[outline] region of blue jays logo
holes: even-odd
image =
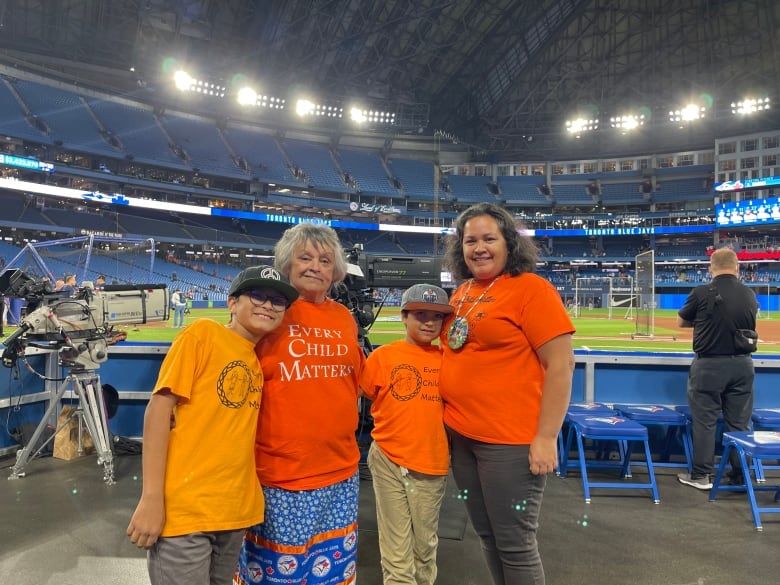
[[[255,562],[250,562],[247,566],[247,571],[250,582],[254,583],[258,583],[262,582],[263,578],[263,570],[262,566]]]
[[[355,561],[351,561],[345,568],[343,574],[344,579],[347,580],[351,578],[351,577],[355,575],[356,566]]]
[[[326,575],[331,571],[332,565],[330,559],[323,555],[319,555],[314,561],[312,568],[312,574],[318,577],[322,577]]]
[[[625,419],[617,417],[588,417],[586,420],[594,422],[599,422],[612,425],[616,425],[621,423],[625,421]]]
[[[277,564],[277,568],[279,572],[283,575],[288,576],[294,573],[298,567],[298,562],[296,558],[290,555],[283,555],[278,559]]]
[[[640,406],[635,409],[640,410],[653,413],[658,412],[663,410],[663,407],[657,406]]]
[[[353,530],[345,537],[343,541],[343,545],[344,549],[348,551],[353,550],[357,543],[357,535]]]

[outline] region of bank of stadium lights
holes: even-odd
[[[182,91],[187,91],[220,98],[224,98],[227,90],[226,86],[200,79],[195,78],[183,70],[179,70],[174,75],[174,81],[176,88]]]
[[[335,105],[319,104],[306,99],[299,99],[296,103],[296,112],[300,117],[312,116],[332,118],[343,118],[343,108]]]
[[[741,101],[731,103],[731,113],[737,115],[746,115],[770,109],[770,97],[765,97],[756,99],[752,98],[747,98]]]
[[[706,115],[707,107],[693,104],[689,104],[680,109],[669,111],[669,118],[670,122],[678,123],[681,127],[693,121],[704,118]]]
[[[619,129],[625,132],[633,130],[645,124],[645,114],[640,114],[638,115],[630,114],[628,115],[618,116],[610,118],[610,125],[612,128]]]
[[[379,110],[364,109],[357,107],[353,107],[350,111],[350,119],[357,123],[377,123],[389,125],[395,124],[396,116],[395,112],[391,112]]]
[[[244,87],[237,93],[237,101],[240,105],[247,106],[253,106],[272,109],[285,109],[286,103],[286,99],[262,94],[257,94],[254,90],[248,87]]]
[[[567,132],[578,138],[582,133],[597,130],[599,126],[599,120],[595,118],[592,119],[578,118],[573,120],[567,120],[565,124]]]

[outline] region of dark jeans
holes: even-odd
[[[536,537],[539,516],[546,479],[545,475],[536,476],[530,472],[528,459],[529,445],[501,445],[484,443],[467,438],[447,428],[451,443],[451,456],[453,476],[462,495],[473,526],[481,541],[484,555],[495,585],[544,585],[545,577]]]
[[[712,473],[715,449],[717,419],[722,411],[726,430],[731,431],[749,430],[753,406],[753,385],[755,374],[753,361],[750,355],[695,358],[689,370],[687,395],[692,417],[693,451],[693,473],[694,477]],[[735,453],[731,460],[733,470],[739,469],[739,460]]]

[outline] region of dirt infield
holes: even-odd
[[[762,343],[775,344],[780,344],[780,321],[760,319],[757,322],[757,331],[759,335],[759,341]],[[692,342],[692,329],[679,329],[677,326],[676,317],[655,317],[655,329],[661,328],[675,331],[675,335],[678,341],[683,341]]]

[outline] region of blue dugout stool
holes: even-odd
[[[561,430],[558,435],[558,474],[561,474],[561,467],[568,465],[572,465],[577,466],[577,463],[568,461],[572,441],[571,437],[573,430],[569,418],[569,414],[615,414],[615,410],[605,404],[597,402],[584,402],[580,403],[570,403],[565,416]],[[601,449],[601,446],[597,444],[593,446],[598,453]]]
[[[753,485],[750,479],[748,457],[754,460],[773,459],[780,459],[780,432],[774,431],[728,431],[723,434],[724,452],[717,470],[710,493],[709,500],[714,501],[718,493],[725,491],[747,492],[756,531],[763,531],[760,513],[780,513],[780,504],[776,503],[772,506],[759,506],[756,497],[756,492],[771,491],[780,494],[780,485]],[[721,481],[728,464],[729,456],[732,449],[736,449],[740,462],[741,469],[746,480],[745,485],[721,485]]]
[[[598,414],[580,414],[568,414],[577,446],[580,472],[582,477],[585,502],[591,503],[591,488],[636,489],[651,489],[654,503],[659,503],[660,499],[650,453],[647,428],[637,422],[608,413]],[[649,476],[649,482],[627,482],[623,481],[599,482],[592,482],[588,475],[588,468],[619,469],[621,478],[631,478],[630,468],[631,454],[635,443],[642,443]],[[583,442],[585,438],[597,441],[602,440],[615,441],[626,446],[620,462],[594,461],[586,461]],[[568,465],[561,465],[561,477],[565,477]]]
[[[759,431],[780,431],[780,408],[764,408],[753,410],[752,417],[753,429]],[[775,470],[780,469],[780,464],[777,462],[773,464],[766,464],[760,460],[754,460],[754,467],[757,481],[761,482],[765,481],[764,469]]]
[[[665,441],[659,459],[653,461],[654,467],[666,467],[685,468],[692,474],[692,439],[690,431],[689,418],[683,413],[675,409],[659,405],[639,405],[615,404],[614,408],[619,414],[644,426],[660,426],[665,428]],[[684,462],[670,462],[672,448],[675,442],[678,438],[683,448]]]

